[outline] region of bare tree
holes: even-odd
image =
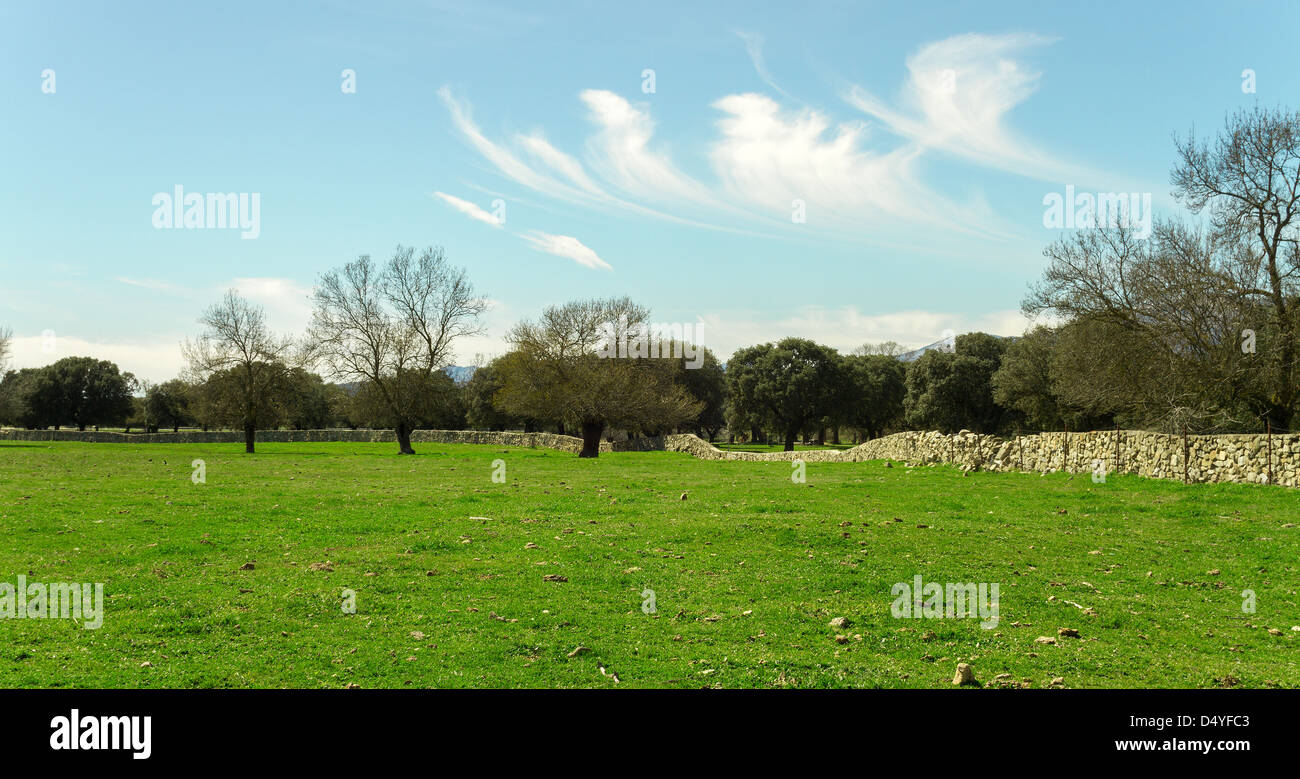
[[[1242,292],[1240,252],[1212,233],[1207,234],[1175,221],[1159,221],[1145,241],[1130,227],[1085,230],[1052,244],[1044,252],[1051,262],[1023,305],[1027,314],[1053,313],[1066,320],[1052,358],[1053,391],[1066,406],[1088,415],[1118,415],[1130,424],[1164,427],[1171,409],[1184,409],[1182,421],[1194,420],[1200,429],[1244,427],[1269,403],[1259,362],[1243,358],[1239,340],[1243,327],[1259,318],[1259,308]]]
[[[335,380],[367,381],[385,406],[394,427],[401,454],[413,454],[410,434],[430,406],[434,389],[433,374],[451,363],[455,341],[483,332],[476,319],[488,307],[485,299],[476,295],[464,269],[450,267],[441,249],[427,248],[417,258],[414,249],[398,246],[391,260],[380,269],[365,255],[321,276],[314,292],[314,310],[309,336],[315,355]]]
[[[852,354],[856,356],[860,356],[883,355],[893,357],[898,357],[910,351],[895,341],[890,340],[877,343],[867,343],[853,350]]]
[[[1286,425],[1295,408],[1300,388],[1300,316],[1297,312],[1300,276],[1300,112],[1257,108],[1230,115],[1212,145],[1198,142],[1193,133],[1178,143],[1179,162],[1170,176],[1176,193],[1193,212],[1206,211],[1220,241],[1237,246],[1238,280],[1242,296],[1269,310],[1271,328],[1278,336],[1267,352],[1271,370],[1267,415],[1275,425]]]
[[[0,374],[2,374],[11,353],[12,331],[7,328],[0,328]]]
[[[1199,223],[1169,219],[1156,222],[1148,240],[1122,225],[1079,232],[1046,248],[1050,267],[1023,305],[1027,313],[1052,312],[1073,323],[1063,334],[1087,326],[1087,338],[1063,337],[1066,359],[1057,361],[1062,397],[1070,404],[1094,413],[1121,413],[1132,422],[1162,426],[1194,424],[1202,429],[1259,428],[1267,420],[1275,428],[1287,428],[1300,412],[1300,113],[1258,109],[1233,113],[1212,143],[1199,142],[1193,135],[1177,142],[1178,160],[1171,174],[1175,194],[1191,211],[1207,217]]]
[[[211,404],[222,410],[222,418],[242,428],[245,435],[246,453],[254,453],[257,427],[276,417],[276,408],[283,400],[293,368],[302,366],[308,356],[305,350],[290,337],[273,334],[267,326],[262,308],[247,301],[231,288],[220,302],[207,309],[198,321],[206,328],[195,342],[186,341],[182,348],[187,364],[187,378],[195,383],[208,384],[209,394],[221,396]]]

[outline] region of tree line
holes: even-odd
[[[301,338],[272,333],[261,309],[232,291],[201,315],[202,332],[183,346],[186,368],[179,378],[156,385],[144,384],[107,361],[75,356],[41,368],[7,372],[0,384],[0,423],[34,427],[126,424],[149,430],[194,426],[240,429],[252,453],[257,429],[349,427],[392,428],[402,454],[412,454],[411,431],[420,428],[553,431],[582,437],[581,456],[596,457],[601,440],[617,429],[634,436],[690,431],[707,438],[780,443],[789,451],[799,439],[838,443],[844,435],[858,441],[906,429],[993,433],[1110,427],[1227,432],[1290,429],[1300,412],[1300,242],[1295,215],[1300,203],[1300,113],[1257,108],[1232,114],[1213,140],[1181,139],[1170,181],[1192,218],[1158,220],[1148,238],[1120,222],[1068,234],[1043,250],[1049,265],[1022,304],[1027,315],[1048,319],[1015,339],[970,332],[906,362],[898,343],[867,344],[848,354],[796,337],[738,349],[724,365],[708,348],[694,365],[682,357],[609,357],[608,339],[652,338],[649,309],[627,298],[570,301],[517,324],[505,335],[510,349],[458,385],[444,372],[459,341],[482,332],[479,317],[487,305],[462,268],[453,267],[440,249],[399,248],[385,263],[363,256],[321,275],[313,292],[312,324]],[[9,349],[9,333],[0,331],[0,365]],[[652,354],[681,354],[662,342]]]

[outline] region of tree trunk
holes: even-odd
[[[601,436],[605,426],[603,422],[583,422],[581,425],[581,430],[583,442],[583,447],[578,456],[584,458],[596,458],[599,454],[599,448]]]
[[[840,430],[839,426],[835,426],[832,430],[832,442],[834,445],[838,445],[841,443],[840,436]]]
[[[784,442],[784,451],[793,451],[794,449],[795,442],[798,436],[798,429],[792,429],[787,431]]]
[[[246,423],[244,429],[246,453],[255,453],[255,441],[256,429],[254,424],[250,423]]]
[[[560,435],[565,435],[565,427],[563,421],[559,421],[557,424],[557,433]]]
[[[817,445],[821,446],[825,444],[826,432],[826,428],[819,428],[817,433],[816,440]]]
[[[405,423],[400,423],[396,426],[395,431],[399,446],[399,454],[404,455],[411,455],[415,454],[410,442],[410,427]]]

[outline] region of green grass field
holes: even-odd
[[[808,463],[806,484],[792,483],[789,462],[705,462],[677,453],[619,453],[588,461],[555,451],[427,444],[413,457],[397,457],[392,444],[262,444],[252,457],[235,445],[0,443],[0,581],[103,582],[106,602],[103,627],[90,631],[67,619],[1,619],[0,686],[7,687],[725,687],[950,687],[957,662],[969,662],[982,683],[1047,687],[1058,676],[1066,687],[1300,687],[1299,529],[1300,493],[1278,487],[1182,484],[1113,476],[1101,485],[1084,476],[974,473],[880,463]],[[896,619],[890,587],[919,575],[927,582],[1000,583],[1000,625],[985,631],[976,619]],[[191,483],[191,460],[206,462],[206,484]],[[343,590],[356,591],[356,614],[342,611]],[[644,614],[642,592],[654,590],[657,613]],[[1255,591],[1256,612],[1243,613],[1243,591]],[[492,482],[496,459],[505,461],[506,483]],[[836,616],[851,621],[843,630],[827,625]],[[1080,637],[1058,637],[1058,628],[1074,628]]]

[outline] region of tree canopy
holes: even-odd
[[[728,387],[735,412],[739,417],[770,426],[783,436],[785,451],[792,450],[797,436],[815,422],[836,413],[845,380],[845,369],[836,350],[805,339],[787,338],[775,344],[769,343],[738,350],[727,363]]]
[[[611,426],[644,433],[657,433],[696,417],[703,407],[673,378],[678,366],[673,359],[608,356],[608,339],[635,335],[648,325],[649,310],[626,298],[577,301],[545,309],[538,320],[519,322],[506,338],[513,348],[498,363],[503,385],[496,397],[501,408],[515,416],[560,420],[579,429],[583,440],[581,457],[597,457],[602,433]]]

